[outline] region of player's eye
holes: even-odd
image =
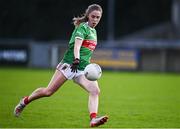
[[[93,16],[92,14],[91,18],[95,18],[94,14]]]
[[[92,15],[91,18],[95,18],[99,19],[101,17],[99,16]]]

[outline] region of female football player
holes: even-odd
[[[18,117],[25,107],[31,102],[37,99],[44,97],[48,97],[55,93],[68,79],[73,79],[74,82],[78,84],[89,93],[89,98],[88,107],[90,115],[90,125],[91,127],[95,127],[103,124],[107,121],[108,117],[105,115],[106,116],[97,117],[98,109],[98,101],[100,90],[97,81],[90,81],[85,78],[83,70],[90,62],[91,56],[97,44],[97,36],[95,28],[99,22],[101,18],[102,14],[102,10],[101,6],[96,4],[93,4],[89,6],[88,7],[82,17],[74,17],[73,20],[75,27],[70,40],[68,49],[65,53],[63,58],[61,62],[57,65],[56,70],[52,78],[47,87],[41,87],[32,92],[29,96],[23,97],[15,108],[14,110],[14,114],[17,118]]]

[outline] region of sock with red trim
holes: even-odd
[[[91,113],[90,116],[91,120],[93,118],[96,118],[97,114],[98,113]]]
[[[25,96],[23,100],[25,105],[27,105],[29,103],[28,96],[26,96],[26,98]]]

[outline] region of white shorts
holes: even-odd
[[[62,72],[65,77],[70,80],[71,79],[73,79],[81,75],[84,75],[84,71],[77,70],[77,74],[76,72],[71,72],[71,68],[70,64],[65,63],[61,63],[61,62],[57,65],[56,69]]]

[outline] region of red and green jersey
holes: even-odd
[[[90,60],[93,52],[96,46],[97,42],[97,34],[95,29],[90,27],[88,24],[83,22],[79,26],[75,27],[75,28],[72,34],[71,38],[69,42],[68,50],[66,52],[62,61],[64,63],[72,64],[72,63],[74,59],[74,48],[75,38],[79,38],[84,40],[83,41],[82,45],[80,49],[80,64],[78,68],[80,70],[84,70],[85,66],[90,63]]]

